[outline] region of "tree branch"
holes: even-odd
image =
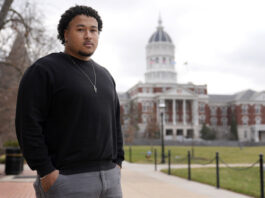
[[[30,27],[29,26],[25,21],[22,15],[15,10],[11,8],[11,9],[9,10],[17,15],[19,19],[11,19],[11,21],[15,21],[19,22],[24,26],[26,31],[25,32],[25,36],[27,36],[30,31]]]

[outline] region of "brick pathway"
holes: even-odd
[[[32,183],[28,182],[1,182],[0,185],[0,198],[35,198],[35,193],[32,185],[33,185]]]

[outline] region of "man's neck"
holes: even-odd
[[[65,48],[64,53],[74,57],[83,61],[89,61],[90,59],[90,57],[88,56],[83,56],[76,54],[75,54],[70,51],[66,49]]]

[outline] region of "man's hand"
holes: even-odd
[[[57,170],[55,170],[52,172],[47,175],[46,175],[40,179],[41,185],[42,187],[44,192],[47,192],[50,188],[55,182],[59,175],[59,171]]]

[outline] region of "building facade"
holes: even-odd
[[[207,85],[196,85],[192,83],[184,84],[177,83],[177,74],[175,68],[175,47],[170,37],[164,30],[161,19],[159,20],[157,29],[151,36],[146,47],[146,63],[145,82],[140,82],[135,85],[126,92],[119,95],[121,110],[123,130],[126,132],[133,119],[137,122],[137,130],[136,137],[147,137],[148,131],[151,125],[156,125],[161,124],[161,113],[159,109],[159,104],[163,103],[165,106],[163,121],[164,124],[163,131],[165,139],[171,140],[200,139],[200,131],[204,123],[215,131],[217,138],[225,139],[229,137],[232,120],[233,118],[236,123],[238,131],[238,137],[240,141],[252,141],[256,142],[265,141],[265,91],[261,92],[250,90],[243,91],[232,95],[212,95],[207,93]],[[130,116],[134,113],[134,117]]]

